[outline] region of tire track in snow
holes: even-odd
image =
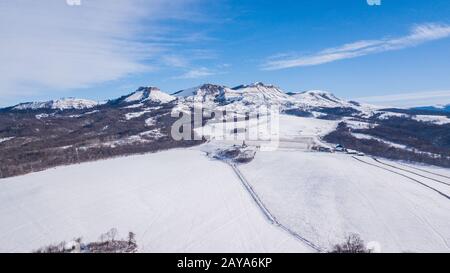
[[[450,200],[450,196],[418,180],[410,177],[406,175],[396,171],[388,169],[388,168],[376,165],[377,164],[370,163],[360,159],[353,156],[351,157],[354,158],[354,159],[365,164],[373,166],[387,171],[401,176],[413,181],[427,188],[432,190],[449,200]]]
[[[270,223],[277,226],[295,238],[301,241],[313,249],[319,252],[323,252],[323,249],[316,245],[310,241],[284,225],[277,220],[270,211],[264,204],[259,197],[252,187],[243,175],[235,164],[230,162],[225,161],[233,170],[247,191],[255,202],[258,207]]]
[[[406,175],[400,173],[377,165],[372,163],[367,162],[353,156],[351,156],[355,159],[363,163],[382,169],[402,176],[420,184],[435,191],[444,196],[448,199],[450,199],[447,195],[434,188]],[[448,243],[446,238],[432,225],[430,223],[427,219],[421,216],[420,216],[413,211],[410,211],[415,217],[425,225],[429,227],[442,241],[448,249],[450,249],[450,245]],[[408,201],[409,202],[415,206],[412,201],[405,197]],[[375,158],[373,158],[376,162],[383,163],[379,161]],[[385,165],[391,166],[388,164],[384,164]],[[401,168],[397,168],[400,169],[401,171]]]
[[[450,176],[445,176],[447,175],[440,174],[426,170],[412,166],[401,163],[397,163],[404,166],[410,168],[423,172],[427,173],[441,177],[445,178],[450,179]]]
[[[426,217],[423,217],[418,214],[413,210],[410,210],[410,213],[413,215],[421,222],[425,225],[429,227],[442,241],[447,248],[448,249],[450,249],[450,246],[446,239],[429,221]],[[411,205],[415,207],[416,211],[418,209],[416,204],[409,198],[405,196],[403,196]],[[375,161],[385,165],[391,166],[389,164],[385,164],[375,158],[373,158]],[[401,170],[403,169],[399,168],[397,168]],[[394,166],[391,167],[395,168]]]
[[[379,163],[387,166],[413,174],[436,182],[439,183],[443,184],[447,186],[450,186],[450,183],[447,183],[437,179],[425,176],[415,172],[402,168],[396,166],[383,162],[376,158],[373,158],[375,161]]]

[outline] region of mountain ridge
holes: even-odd
[[[325,100],[332,96],[337,101],[345,101],[337,98],[333,93],[319,90],[312,90],[299,93],[285,92],[280,88],[274,85],[269,85],[261,82],[257,82],[252,84],[229,87],[222,85],[207,83],[194,87],[180,90],[171,94],[162,91],[157,87],[152,86],[144,87],[140,87],[135,91],[114,99],[110,99],[105,102],[98,102],[91,100],[80,98],[65,98],[57,100],[27,102],[5,107],[0,109],[21,110],[42,110],[40,109],[61,110],[86,109],[109,103],[134,103],[148,101],[167,103],[179,99],[186,99],[191,97],[203,98],[199,101],[220,101],[229,103],[241,100],[247,103],[252,103],[258,101],[268,100],[270,102],[281,102],[285,103],[304,93],[322,93],[316,97],[322,96]]]

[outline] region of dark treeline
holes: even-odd
[[[125,107],[128,105],[108,105],[86,110],[69,110],[63,111],[45,110],[23,111],[6,111],[0,112],[0,138],[14,138],[0,143],[0,178],[14,176],[44,170],[56,166],[79,163],[118,156],[151,152],[179,147],[185,147],[199,144],[203,141],[174,141],[170,136],[171,127],[176,118],[170,116],[173,104],[156,104],[149,102],[141,107],[131,109]],[[161,135],[157,137],[150,134],[144,134],[139,137],[144,141],[126,142],[128,138],[156,129]],[[146,111],[143,115],[130,119],[126,119],[126,113],[137,113]],[[154,124],[148,125],[145,121],[150,118],[154,119]]]
[[[403,125],[391,121],[370,129],[351,130],[343,122],[338,126],[337,130],[325,136],[324,140],[331,143],[341,144],[347,148],[363,152],[369,155],[404,161],[424,163],[444,167],[450,167],[450,154],[449,143],[444,140],[448,132],[443,134],[432,130],[433,125],[424,123],[420,123],[419,129],[414,129],[411,125],[409,121]],[[408,149],[397,148],[375,139],[359,139],[353,136],[350,132],[366,134],[399,144],[407,146]],[[409,130],[422,130],[422,132],[418,131],[414,133]]]

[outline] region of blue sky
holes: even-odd
[[[0,107],[24,101],[39,100],[71,96],[101,100],[116,97],[132,91],[142,85],[157,86],[168,93],[209,82],[231,86],[258,81],[275,84],[287,91],[299,91],[313,89],[328,90],[341,97],[392,105],[450,103],[450,2],[446,0],[425,1],[419,0],[382,0],[381,6],[369,6],[365,0],[297,0],[293,1],[199,0],[116,0],[81,0],[80,6],[68,6],[65,0],[5,0],[0,3],[0,35],[4,38],[0,46]]]

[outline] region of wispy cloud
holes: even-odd
[[[443,104],[450,104],[450,90],[443,90],[439,91],[415,92],[387,95],[375,96],[356,98],[353,100],[379,105],[393,107],[404,107],[425,106]]]
[[[263,70],[276,70],[297,67],[311,66],[323,64],[341,60],[354,58],[377,53],[396,50],[416,46],[420,44],[435,40],[446,38],[450,36],[450,26],[442,24],[423,24],[413,27],[409,35],[395,38],[388,38],[376,40],[362,40],[347,44],[334,48],[329,48],[312,55],[296,57],[280,56],[276,58],[272,58],[263,65]]]
[[[214,75],[217,74],[216,72],[207,68],[203,67],[201,68],[197,68],[190,70],[179,76],[173,77],[173,79],[196,79]]]
[[[189,61],[186,57],[178,55],[165,55],[161,57],[161,62],[165,65],[171,67],[185,67],[189,65]]]
[[[169,68],[182,68],[191,67],[197,61],[212,60],[217,59],[217,55],[215,51],[211,50],[203,49],[189,49],[185,50],[181,49],[173,49],[173,51],[177,53],[169,53],[161,56],[159,62],[163,65]]]
[[[188,13],[189,6],[194,0],[114,0],[81,1],[81,6],[68,6],[65,0],[18,0],[14,1],[0,1],[0,36],[2,40],[0,44],[0,99],[34,94],[42,90],[55,90],[85,87],[104,82],[119,79],[130,74],[150,71],[155,68],[148,64],[158,61],[163,54],[167,54],[170,49],[162,43],[155,43],[151,38],[160,38],[170,34],[161,31],[163,22],[172,19],[186,19],[190,17]],[[167,62],[175,66],[183,66],[182,60],[168,57]]]

